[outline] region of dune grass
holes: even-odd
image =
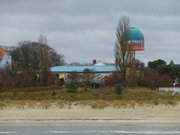
[[[161,92],[155,91],[145,88],[138,87],[136,88],[125,88],[121,94],[117,94],[114,89],[113,87],[107,87],[95,89],[91,88],[84,88],[84,87],[77,89],[79,90],[75,93],[70,93],[65,90],[65,88],[59,87],[40,87],[36,88],[27,88],[3,90],[0,90],[0,109],[3,109],[7,107],[16,107],[20,109],[28,108],[32,108],[39,107],[37,108],[47,109],[53,106],[60,108],[68,107],[71,108],[71,106],[76,105],[89,106],[93,108],[100,109],[111,106],[114,107],[118,108],[123,107],[133,107],[133,108],[137,105],[162,105],[160,104],[167,105],[176,105],[180,100],[180,96],[178,95],[174,95],[170,92]]]

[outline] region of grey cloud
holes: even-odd
[[[178,62],[180,62],[179,58],[180,56],[177,52],[179,49],[180,39],[179,41],[180,29],[180,7],[179,9],[180,1],[178,0],[153,0],[149,1],[141,0],[71,0],[31,0],[27,1],[23,0],[0,0],[0,44],[10,45],[14,45],[23,40],[36,40],[40,33],[47,36],[50,45],[53,47],[59,52],[65,54],[66,61],[70,62],[75,61],[84,62],[88,62],[95,58],[101,60],[114,62],[113,52],[115,37],[115,33],[118,22],[121,16],[126,15],[130,17],[132,26],[138,27],[145,35],[145,51],[136,53],[138,58],[145,62],[157,58],[163,58],[167,60],[174,59]]]
[[[140,13],[161,14],[165,15],[170,14],[177,14],[176,10],[178,7],[179,2],[180,4],[179,0],[158,0],[160,1],[154,0],[149,1],[139,0],[132,0],[134,1],[126,0],[75,0],[50,0],[52,1],[46,0],[32,0],[28,1],[20,0],[1,0],[1,11],[6,13],[7,9],[10,13],[20,13],[24,12],[29,13],[36,13],[49,14],[56,13],[60,14],[63,13],[74,15],[83,14],[87,15],[88,14],[100,14],[105,13],[103,14],[109,13],[113,13],[117,11],[124,11],[126,10],[131,12],[132,13]]]

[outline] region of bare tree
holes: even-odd
[[[118,71],[120,71],[121,75],[123,80],[126,80],[126,76],[127,68],[130,63],[129,58],[130,60],[131,53],[128,49],[128,34],[129,22],[129,18],[124,16],[124,17],[121,18],[118,25],[116,33],[117,42],[116,40],[114,51],[115,59],[116,66]]]
[[[39,47],[39,59],[40,75],[40,80],[43,85],[46,85],[48,81],[48,72],[49,62],[48,51],[48,47],[47,43],[48,45],[47,41],[48,42],[46,37],[42,35],[40,35],[38,39],[38,42],[41,47]]]
[[[38,42],[42,44],[46,44],[47,46],[48,42],[47,37],[41,34],[40,34],[38,38]]]
[[[37,49],[38,47],[37,48],[37,43],[35,43],[28,41],[22,41],[24,42],[19,42],[19,46],[11,52],[11,54],[13,62],[13,70],[23,71],[27,71],[30,72],[35,71],[39,69],[39,56],[38,56],[39,54]]]
[[[62,65],[64,62],[63,56],[61,54],[57,54],[57,52],[52,48],[48,46],[46,37],[44,41],[44,37],[41,37],[41,40],[37,40],[39,41],[37,42],[26,41],[19,43],[19,45],[16,49],[11,52],[13,63],[13,70],[19,72],[23,73],[23,74],[27,73],[30,78],[35,78],[31,80],[36,80],[36,82],[40,80],[41,84],[45,85],[47,84],[48,76],[48,68],[51,66],[58,65]]]

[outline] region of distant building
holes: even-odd
[[[83,75],[91,73],[93,74],[93,78],[91,78],[91,82],[98,83],[99,83],[99,84],[104,82],[104,78],[107,76],[111,75],[112,73],[117,71],[116,68],[116,66],[114,64],[110,65],[103,64],[101,63],[96,63],[98,64],[90,65],[71,65],[59,66],[55,66],[50,68],[50,72],[56,75],[56,78],[57,76],[59,80],[60,79],[66,82],[68,82],[70,78],[69,77],[71,74],[76,73],[80,75],[85,74]],[[78,82],[82,82],[86,79],[84,79],[80,77],[78,78]]]
[[[0,46],[0,68],[3,69],[1,68],[11,67],[12,63],[12,58],[10,54],[10,52],[15,48],[13,47]]]

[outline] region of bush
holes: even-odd
[[[120,76],[120,75],[112,73],[114,74],[107,76],[104,78],[104,82],[105,86],[113,86],[121,82],[122,82],[122,80]]]
[[[66,87],[67,92],[68,92],[72,93],[77,92],[78,86],[78,85],[72,82],[68,84],[67,83],[65,87]]]
[[[138,82],[139,86],[148,87],[152,89],[156,89],[156,88],[164,86],[162,87],[168,87],[172,85],[173,81],[173,79],[169,76],[165,74],[161,74],[158,72],[154,70],[146,69],[144,73],[144,78]]]
[[[54,89],[51,95],[53,96],[56,96],[57,94],[55,90]]]
[[[115,92],[119,95],[121,95],[123,91],[123,89],[122,85],[118,84],[114,86],[114,88]]]

